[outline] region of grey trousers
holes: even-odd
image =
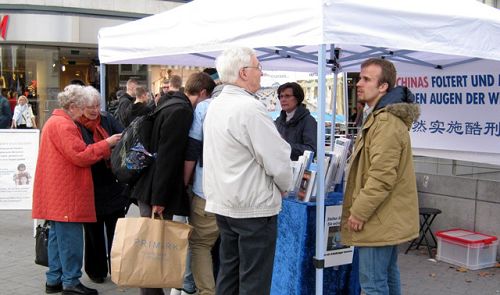
[[[220,266],[216,286],[216,294],[221,295],[253,295],[257,294],[261,295],[270,294],[272,276],[277,234],[277,216],[264,217],[260,218],[249,218],[239,219],[216,215],[217,224],[220,232],[221,241],[220,248]]]

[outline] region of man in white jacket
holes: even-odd
[[[270,290],[277,233],[277,215],[281,208],[281,199],[292,184],[292,173],[289,144],[281,138],[265,108],[253,94],[260,88],[262,68],[253,49],[247,48],[233,48],[224,51],[217,59],[216,66],[221,81],[226,84],[220,95],[210,105],[204,122],[203,181],[203,189],[207,198],[205,211],[215,213],[221,237],[220,256],[220,268],[216,285],[216,294],[269,294]]]

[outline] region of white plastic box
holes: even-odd
[[[450,230],[437,232],[436,234],[438,242],[436,259],[442,261],[469,269],[474,270],[495,266],[498,242],[497,237],[460,229],[454,229]]]

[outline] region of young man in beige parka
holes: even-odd
[[[369,59],[361,64],[360,81],[356,84],[358,101],[365,102],[364,121],[356,141],[349,165],[342,215],[342,243],[358,247],[360,285],[367,295],[386,294],[397,295],[401,294],[399,270],[397,262],[397,245],[415,238],[419,235],[419,223],[417,189],[409,131],[413,122],[418,118],[420,111],[418,105],[414,103],[414,95],[405,87],[395,87],[396,69],[390,61],[382,59]]]

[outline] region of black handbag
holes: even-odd
[[[50,228],[47,219],[42,225],[38,224],[36,228],[35,241],[35,263],[44,266],[48,267],[48,240],[49,232]]]

